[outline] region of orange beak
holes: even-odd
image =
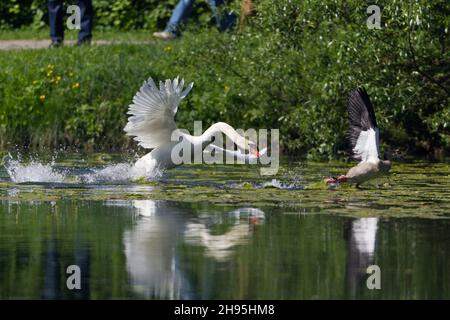
[[[250,148],[250,153],[255,156],[258,157],[262,156],[261,155],[258,149],[256,148]]]

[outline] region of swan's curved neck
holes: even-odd
[[[210,126],[202,135],[198,136],[185,136],[190,140],[192,144],[196,145],[197,144],[201,144],[205,146],[212,143],[212,137],[219,133],[223,133],[234,143],[241,147],[245,147],[245,140],[242,136],[237,133],[235,129],[226,123],[222,122],[218,122]]]
[[[210,141],[213,136],[218,133],[222,133],[226,135],[230,140],[237,144],[243,143],[242,142],[242,136],[237,133],[235,129],[226,123],[222,122],[218,122],[220,123],[216,123],[211,126],[204,132],[202,136],[201,136],[203,141]]]

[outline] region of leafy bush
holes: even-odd
[[[32,6],[33,0],[25,0],[21,1],[17,0],[4,0],[0,2],[0,29],[9,28],[17,28],[26,25],[30,25],[33,21],[33,17]]]
[[[450,147],[449,113],[450,107],[449,95],[450,87],[449,40],[448,33],[450,5],[447,1],[412,1],[410,6],[402,1],[390,1],[382,6],[383,30],[371,30],[366,26],[367,6],[358,1],[273,1],[263,0],[258,3],[258,16],[249,22],[243,33],[219,35],[194,33],[186,36],[178,49],[173,52],[170,63],[176,62],[172,70],[198,80],[196,106],[202,105],[201,115],[212,120],[239,121],[254,127],[280,128],[282,144],[291,153],[330,157],[345,149],[346,101],[349,91],[359,85],[366,86],[375,105],[384,142],[392,147],[411,153],[441,154]]]

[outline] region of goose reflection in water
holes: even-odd
[[[378,226],[378,218],[359,218],[348,222],[346,226],[345,235],[347,246],[346,279],[347,291],[350,296],[356,296],[358,290],[367,290],[366,284],[366,280],[369,275],[365,272],[369,266],[374,264],[374,257],[376,246],[376,242]]]
[[[208,255],[217,259],[223,259],[232,252],[231,249],[238,244],[243,244],[251,234],[255,224],[261,223],[264,218],[264,213],[258,209],[248,208],[238,209],[229,213],[227,219],[233,218],[234,224],[229,231],[221,235],[211,235],[206,225],[190,217],[189,211],[169,202],[146,200],[133,200],[133,206],[138,214],[135,226],[124,233],[123,239],[127,270],[130,277],[130,281],[133,291],[146,298],[171,299],[195,299],[195,291],[189,277],[181,263],[177,247],[182,240],[192,244],[206,246]]]

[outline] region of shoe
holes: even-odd
[[[49,46],[49,48],[55,48],[63,46],[63,41],[61,40],[52,40]]]
[[[172,40],[176,38],[176,35],[170,32],[166,31],[161,31],[163,32],[154,32],[153,35],[156,38],[163,40]]]
[[[91,38],[87,38],[79,40],[78,40],[76,44],[76,46],[80,46],[89,45],[91,44]]]

